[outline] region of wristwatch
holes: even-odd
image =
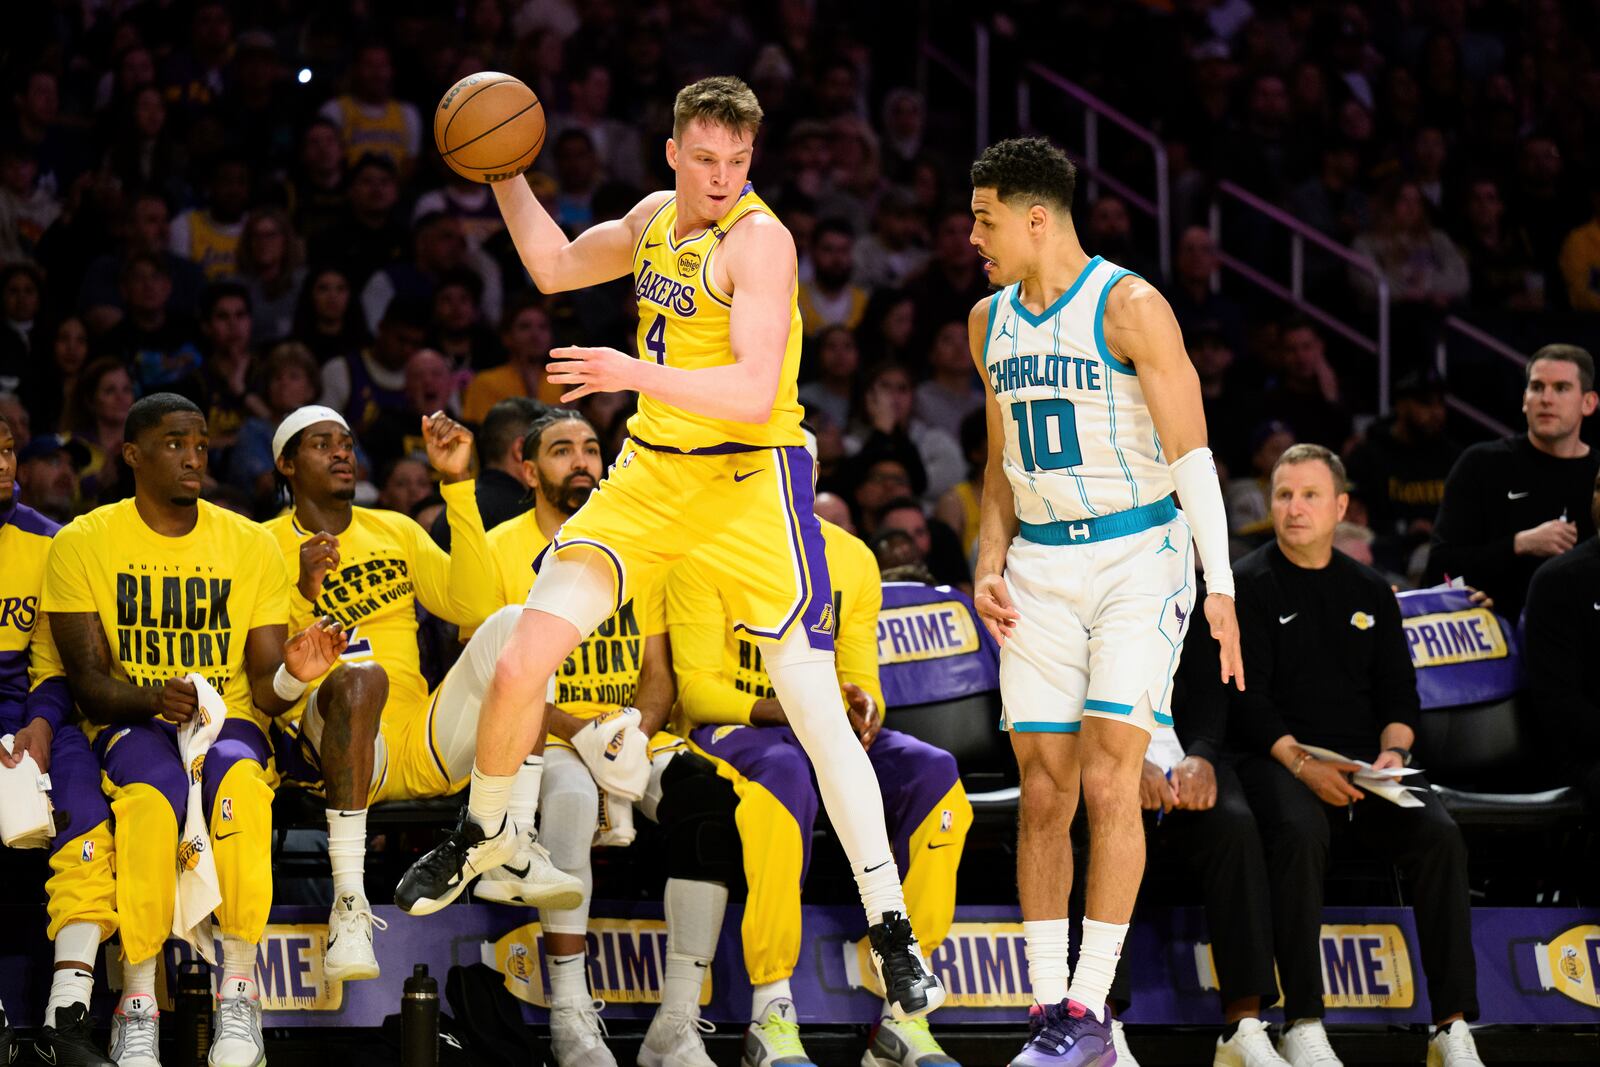
[[[1399,755],[1402,761],[1402,767],[1410,768],[1413,757],[1410,749],[1400,746],[1390,746],[1385,751],[1393,752]]]

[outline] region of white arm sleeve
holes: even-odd
[[[1190,524],[1207,585],[1207,592],[1234,598],[1235,590],[1229,555],[1228,527],[1222,494],[1211,449],[1204,447],[1189,451],[1169,466],[1184,513]]]

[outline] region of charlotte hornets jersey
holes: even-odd
[[[1014,493],[1017,516],[1025,524],[1072,523],[1152,504],[1174,493],[1172,480],[1136,371],[1110,354],[1105,342],[1102,318],[1111,288],[1130,272],[1098,257],[1091,259],[1071,288],[1040,314],[1029,311],[1020,300],[1020,282],[1007,287],[991,299],[982,359],[1005,425],[1004,469]]]
[[[713,259],[730,229],[745,216],[754,212],[773,213],[747,183],[737,201],[719,221],[680,240],[675,237],[677,198],[668,199],[649,220],[634,249],[635,292],[639,308],[637,346],[638,358],[692,370],[734,363],[729,331],[733,297],[720,291],[714,282]],[[726,446],[774,447],[803,444],[797,382],[803,332],[796,292],[790,293],[790,327],[777,391],[770,416],[760,423],[741,423],[694,414],[642,395],[627,428],[635,440],[649,448],[684,453],[713,453],[733,450]]]

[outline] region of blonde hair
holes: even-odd
[[[674,104],[673,138],[680,138],[689,124],[697,120],[754,137],[765,115],[754,93],[745,82],[735,76],[714,76],[705,78],[686,86],[677,94]]]

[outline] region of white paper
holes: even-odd
[[[1357,765],[1359,769],[1352,774],[1352,784],[1367,793],[1381,797],[1403,808],[1418,808],[1424,806],[1422,801],[1414,794],[1422,788],[1401,785],[1401,779],[1420,773],[1420,768],[1406,767],[1375,768],[1368,762],[1349,758],[1329,749],[1318,746],[1302,744],[1298,746],[1317,759],[1327,761],[1340,761]]]

